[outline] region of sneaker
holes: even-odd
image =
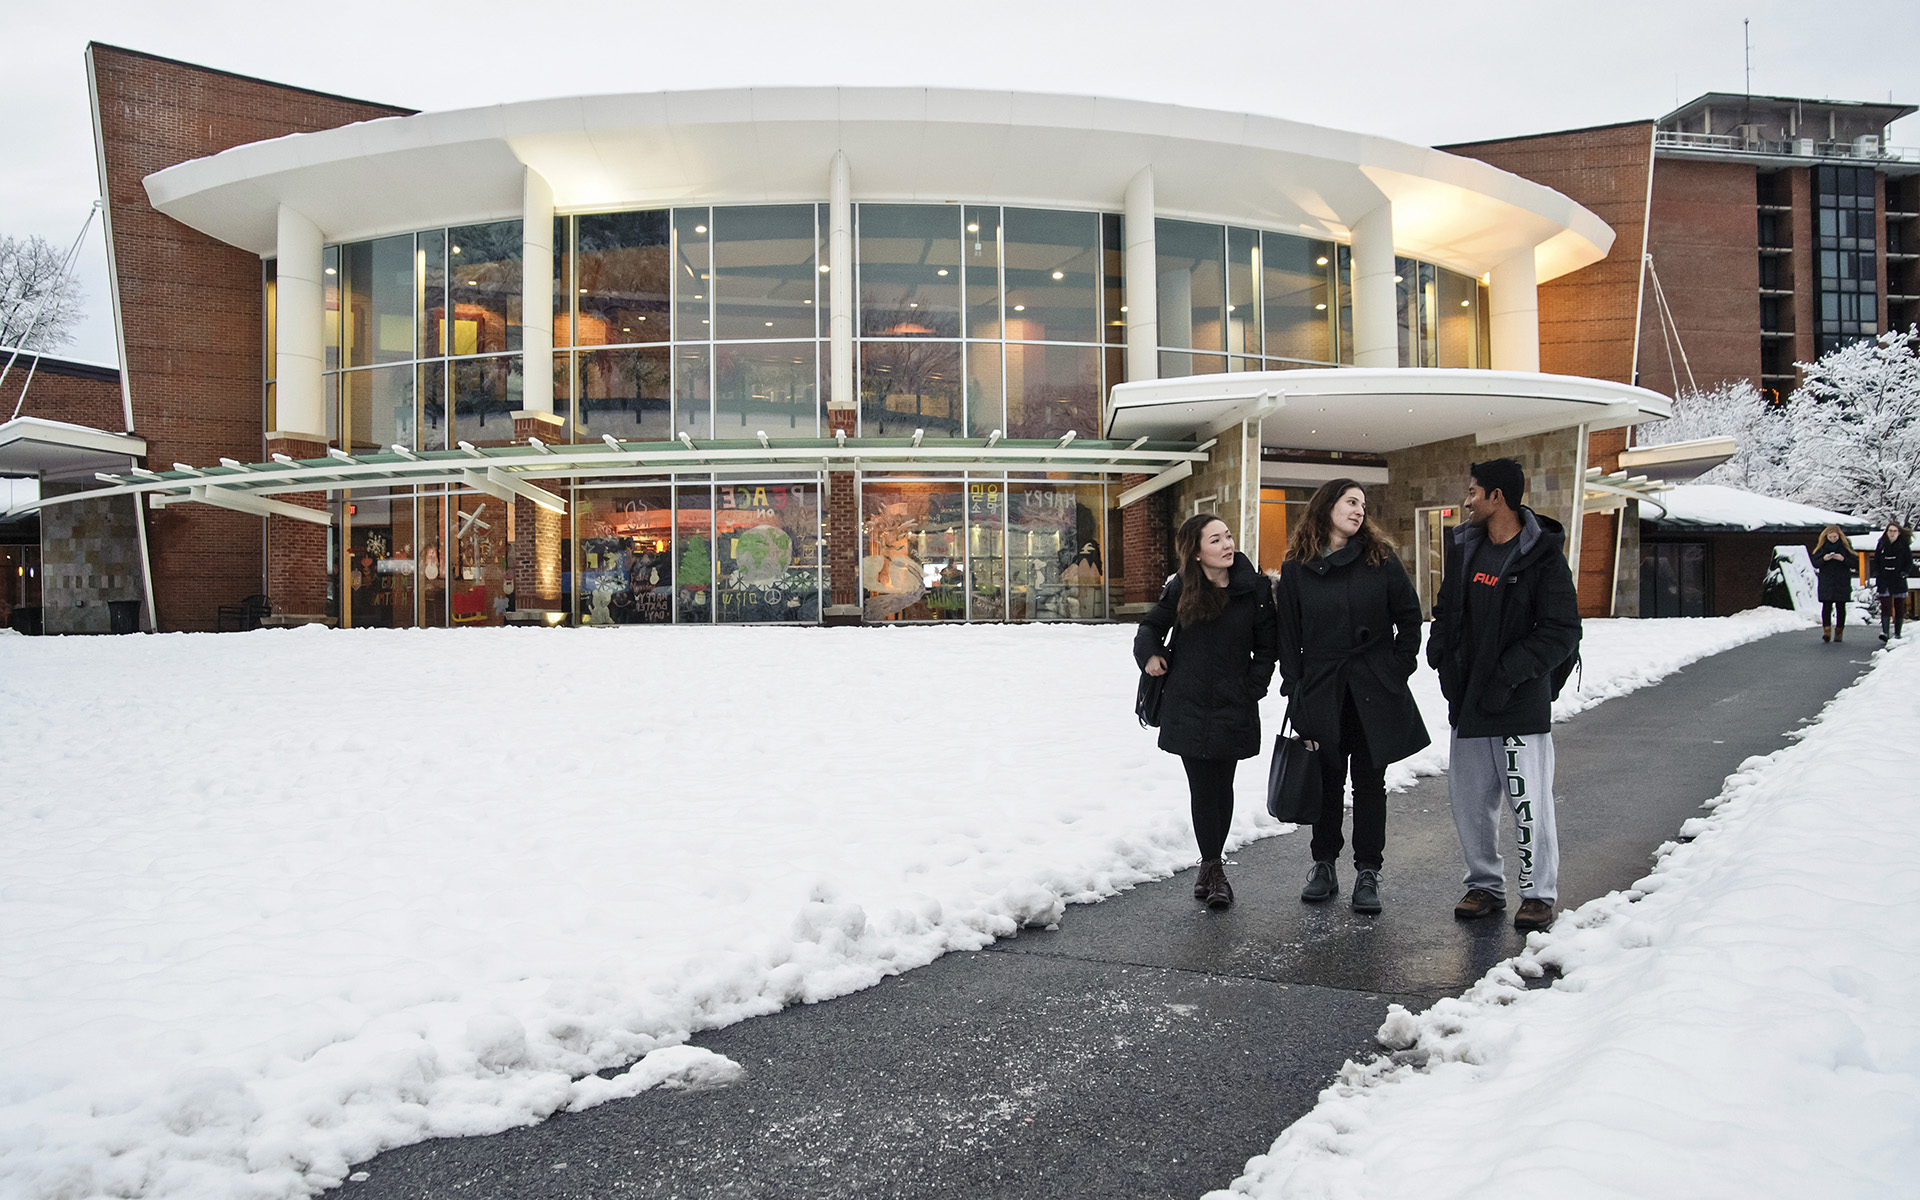
[[[1208,891],[1205,900],[1208,907],[1216,911],[1224,910],[1232,905],[1234,897],[1232,889],[1227,879],[1222,864],[1214,863]]]
[[[1482,918],[1503,911],[1506,907],[1504,898],[1481,888],[1474,888],[1469,890],[1455,906],[1454,913],[1457,920],[1469,920]]]
[[[1339,890],[1335,865],[1332,861],[1315,861],[1310,878],[1301,893],[1301,901],[1311,903],[1317,903],[1325,901],[1338,894]]]
[[[1363,869],[1358,872],[1352,894],[1351,905],[1354,911],[1367,914],[1378,914],[1382,908],[1378,893],[1379,876],[1376,869]]]
[[[1536,898],[1528,898],[1523,901],[1514,918],[1514,928],[1521,932],[1545,930],[1551,927],[1555,919],[1553,903]]]

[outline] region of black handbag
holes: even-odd
[[[1269,814],[1277,820],[1298,825],[1310,825],[1319,819],[1323,804],[1323,781],[1318,749],[1311,748],[1291,726],[1291,703],[1281,733],[1277,736],[1269,771],[1267,806]]]
[[[1159,654],[1168,661],[1168,671],[1158,676],[1151,675],[1142,669],[1136,692],[1135,713],[1142,728],[1158,727],[1160,723],[1160,714],[1166,683],[1171,671],[1173,634],[1170,629],[1166,645]]]

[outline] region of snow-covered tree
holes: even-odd
[[[1920,360],[1915,351],[1916,331],[1891,332],[1836,350],[1805,366],[1803,382],[1789,401],[1798,463],[1795,499],[1872,518],[1875,522],[1894,521],[1911,526],[1920,512]]]
[[[0,237],[0,345],[39,350],[53,350],[73,340],[73,330],[82,317],[82,292],[75,278],[63,272],[64,255],[41,236],[22,238]]]
[[[1796,487],[1790,451],[1793,443],[1792,419],[1784,406],[1775,406],[1747,380],[1737,380],[1703,392],[1686,392],[1676,399],[1671,419],[1636,427],[1635,445],[1650,446],[1715,437],[1734,437],[1738,446],[1734,457],[1701,476],[1699,482],[1721,484],[1767,495],[1786,497]]]

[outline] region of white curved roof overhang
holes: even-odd
[[[144,181],[155,208],[222,241],[268,256],[275,251],[277,205],[284,203],[313,220],[332,242],[521,214],[523,165],[547,179],[560,211],[588,211],[694,202],[759,203],[825,200],[831,155],[847,153],[856,200],[971,201],[1116,210],[1136,173],[1153,167],[1158,212],[1346,240],[1354,221],[1392,200],[1397,251],[1476,275],[1531,247],[1543,280],[1604,258],[1614,234],[1597,216],[1556,192],[1472,159],[1390,140],[1256,115],[1094,97],[938,89],[768,88],[553,99],[383,119],[244,145],[156,172]]]
[[[1590,430],[1616,428],[1671,416],[1671,400],[1647,389],[1582,377],[1468,369],[1381,368],[1373,369],[1319,369],[1210,375],[1122,384],[1113,389],[1105,437],[1201,438],[1248,419],[1260,419],[1262,443],[1298,449],[1384,453],[1471,435],[1481,444],[1587,425]]]

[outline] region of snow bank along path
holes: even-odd
[[[1378,1037],[1394,1053],[1346,1067],[1337,1083],[1217,1200],[1482,1196],[1505,1183],[1550,1197],[1705,1196],[1767,1198],[1912,1196],[1920,1186],[1920,873],[1920,807],[1915,804],[1913,730],[1920,725],[1920,643],[1908,639],[1832,702],[1796,745],[1742,764],[1706,817],[1689,820],[1646,879],[1574,910],[1459,999],[1444,1000],[1417,1017],[1395,1006]],[[1523,990],[1550,967],[1562,973],[1549,990]]]
[[[1180,869],[1194,860],[1182,771],[1132,720],[1131,627],[1001,626],[886,630],[705,629],[373,631],[0,640],[0,1193],[10,1197],[296,1197],[339,1183],[355,1160],[427,1137],[491,1132],[657,1086],[722,1083],[737,1066],[683,1043],[692,1032],[846,992]],[[1590,623],[1581,685],[1560,702],[1565,713],[1648,683],[1696,658],[1804,622],[1782,611],[1715,620]],[[1263,814],[1261,764],[1245,767],[1232,845],[1285,830]],[[1443,745],[1395,769],[1395,783],[1444,768]],[[1415,677],[1436,734],[1445,727],[1432,674]]]

